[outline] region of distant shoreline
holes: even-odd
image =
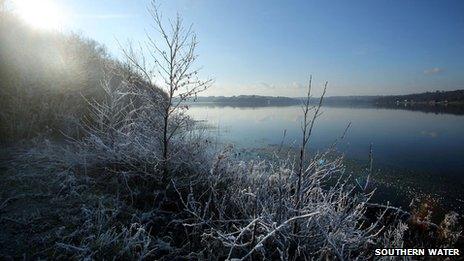
[[[335,96],[325,97],[323,103],[325,106],[338,107],[354,107],[375,108],[396,109],[418,111],[434,113],[443,113],[460,115],[464,115],[464,90],[458,90],[454,91],[441,91],[404,95],[378,96]],[[194,100],[187,101],[188,104],[216,106],[221,107],[255,107],[288,106],[301,105],[303,98],[294,98],[278,96],[240,95],[231,97],[219,96],[198,97]],[[310,99],[315,103],[321,98],[314,97]]]
[[[445,106],[449,105],[456,106],[464,106],[464,90],[457,90],[453,91],[438,91],[404,95],[352,96],[330,96],[324,98],[324,104],[359,104],[382,105],[428,105],[432,106],[441,105]],[[296,97],[296,98],[280,96],[243,95],[239,95],[237,96],[216,96],[198,97],[194,100],[201,103],[232,104],[230,103],[257,104],[255,105],[262,104],[274,105],[283,104],[300,104],[303,98],[304,97]],[[317,101],[320,97],[313,97],[312,100]]]

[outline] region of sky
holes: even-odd
[[[430,91],[464,89],[464,1],[428,0],[370,0],[334,1],[322,0],[288,1],[171,0],[157,2],[164,17],[173,17],[178,11],[187,25],[192,23],[200,42],[198,49],[198,65],[202,67],[201,77],[214,79],[215,83],[204,95],[230,95],[250,94],[293,97],[304,96],[309,75],[313,75],[315,94],[320,93],[324,80],[329,82],[327,95],[374,95],[403,94]],[[148,0],[48,0],[56,2],[64,18],[61,30],[77,32],[103,43],[114,57],[122,57],[118,43],[127,41],[140,42],[146,41],[146,33],[157,35],[151,26],[152,21],[147,11]]]

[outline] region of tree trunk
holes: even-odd
[[[168,123],[169,117],[168,119],[168,114],[166,113],[163,120],[164,120],[163,131],[163,153],[162,180],[163,185],[166,185],[167,183],[169,173],[168,166],[168,143],[169,145],[168,138]]]

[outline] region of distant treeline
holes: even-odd
[[[404,95],[392,96],[387,96],[379,97],[375,99],[375,103],[380,104],[393,104],[416,103],[428,103],[433,104],[438,103],[447,104],[445,103],[454,104],[460,104],[464,105],[464,90],[457,90],[453,91],[442,91],[430,92],[415,94]]]
[[[439,104],[464,105],[464,90],[457,90],[455,91],[443,91],[429,92],[417,94],[384,96],[333,96],[324,98],[324,104],[328,105],[353,106],[394,106],[406,103],[410,105],[415,103],[428,104],[432,105]],[[221,96],[196,97],[196,102],[203,103],[210,103],[219,105],[240,106],[265,106],[294,105],[301,104],[301,101],[305,98],[293,98],[277,96],[277,97],[270,96],[248,95],[230,96],[229,97]],[[319,98],[315,96],[311,101],[317,102]]]
[[[261,96],[257,95],[241,95],[237,96],[230,96],[232,97],[219,96],[197,97],[194,102],[205,103],[211,103],[221,105],[221,104],[234,105],[249,105],[247,106],[256,105],[262,106],[271,105],[291,105],[296,104],[300,101],[294,98],[284,97]],[[193,102],[193,100],[190,101]]]

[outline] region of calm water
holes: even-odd
[[[436,194],[454,191],[453,196],[459,201],[464,193],[464,116],[460,115],[426,113],[415,111],[368,108],[356,108],[322,107],[323,113],[318,120],[315,126],[310,145],[313,150],[321,150],[331,145],[337,137],[341,136],[348,123],[351,122],[351,126],[343,143],[339,148],[350,160],[364,160],[368,159],[369,144],[372,142],[376,167],[384,166],[405,171],[395,175],[412,180],[411,187],[416,183],[428,181],[422,188]],[[249,108],[196,105],[191,108],[189,112],[196,120],[205,120],[217,128],[220,141],[225,142],[231,142],[241,147],[256,148],[282,143],[283,131],[287,130],[285,144],[298,144],[300,137],[301,108],[297,106],[277,107],[259,107]]]

